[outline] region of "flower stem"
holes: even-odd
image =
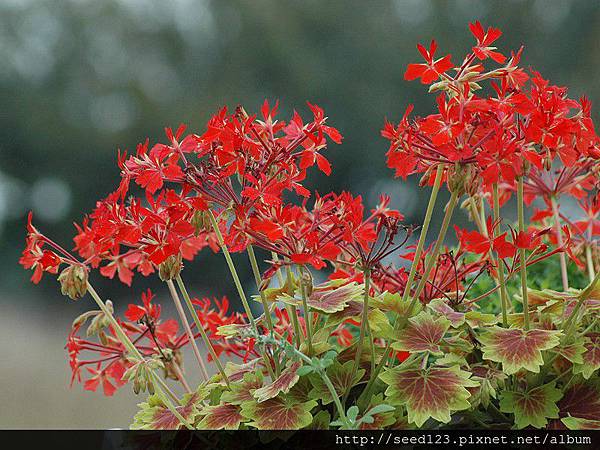
[[[499,293],[501,302],[502,316],[502,320],[504,328],[508,327],[508,321],[507,317],[509,304],[504,270],[502,259],[498,255],[497,262],[497,272],[498,276],[497,283],[499,287]],[[493,183],[493,212],[494,222],[500,221],[500,212],[498,188],[497,183]],[[496,238],[498,234],[497,225],[494,232]]]
[[[200,333],[205,345],[207,348],[218,370],[228,387],[231,385],[228,377],[225,372],[220,360],[211,342],[206,333],[204,328],[199,319],[183,280],[179,274],[176,279],[179,289],[182,294],[187,307],[194,320],[197,328]]]
[[[446,206],[446,209],[440,231],[432,252],[427,262],[423,273],[415,292],[410,306],[408,312],[410,314],[419,297],[426,285],[430,274],[437,261],[440,252],[443,245],[446,234],[450,224],[451,219],[459,198],[459,195],[457,191],[453,191],[449,200]]]
[[[198,363],[205,381],[209,379],[208,371],[201,355],[185,313],[174,284],[172,280],[167,280],[166,283],[169,289],[170,293],[187,336],[192,348],[194,354]]]
[[[581,308],[585,302],[592,294],[595,291],[596,287],[600,281],[600,271],[586,288],[580,293],[578,301],[572,312],[565,322],[563,327],[565,334],[565,342],[567,342],[571,335],[574,330],[575,322]]]
[[[268,304],[264,293],[261,289],[261,277],[260,272],[255,254],[252,245],[248,245],[247,250],[253,273],[257,289],[259,293],[261,300],[263,306],[265,319],[269,332],[273,333],[274,331],[272,319],[270,313],[270,309]]]
[[[241,301],[251,326],[256,333],[257,331],[257,327],[251,309],[249,305],[236,269],[221,232],[213,212],[209,210],[209,215],[213,229],[217,237],[217,239],[225,258]]]
[[[306,331],[307,345],[309,354],[313,355],[314,351],[312,341],[313,337],[312,328],[312,323],[309,309],[307,301],[307,295],[306,291],[305,278],[304,276],[305,270],[303,266],[299,266],[300,278],[300,284],[302,301]]]
[[[404,302],[408,299],[411,289],[421,257],[426,239],[437,197],[442,180],[443,171],[443,167],[441,164],[437,169],[436,176],[429,200],[417,246],[403,295],[401,300]]]
[[[564,242],[563,240],[558,204],[555,196],[551,196],[551,203],[554,221],[555,232],[557,237],[557,242],[560,248],[562,247]],[[560,252],[559,254],[563,291],[567,291],[569,288],[568,274],[567,270],[566,257],[565,252]]]
[[[594,264],[592,256],[592,250],[590,245],[586,245],[586,256],[588,273],[590,281],[592,281],[595,277],[595,273]]]
[[[359,334],[353,367],[350,379],[354,379],[359,367],[366,333],[367,332],[369,316],[369,307],[368,307],[370,283],[370,270],[366,267],[363,272],[364,274],[364,288],[363,307],[361,319],[360,334]]]
[[[530,327],[528,296],[527,275],[526,252],[525,248],[520,248],[521,270],[520,268],[521,278],[521,283],[524,319],[524,329],[527,331]],[[517,201],[518,223],[519,233],[525,233],[524,213],[523,186],[524,188],[523,176],[517,177]]]

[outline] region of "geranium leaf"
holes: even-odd
[[[470,379],[471,373],[462,370],[457,366],[450,368],[431,367],[427,369],[408,368],[404,369],[398,367],[388,370],[379,376],[388,386],[385,392],[387,398],[385,402],[394,405],[405,406],[408,413],[408,421],[420,428],[430,417],[445,424],[450,421],[452,412],[463,410],[471,407],[468,399],[471,395],[466,388],[478,386],[476,382]]]
[[[508,375],[513,374],[522,369],[537,373],[543,362],[542,351],[556,347],[559,343],[560,331],[532,329],[527,331],[517,328],[506,329],[497,326],[489,329],[478,338],[482,344],[483,358],[493,361],[502,363],[503,370]]]
[[[497,389],[504,386],[504,382],[507,377],[508,376],[501,371],[485,365],[475,365],[470,368],[473,374],[472,379],[478,382],[479,386],[469,389],[472,395],[470,402],[474,405],[482,404],[486,409],[489,405],[491,398],[497,398]]]
[[[597,381],[592,383],[588,381],[575,384],[570,387],[564,394],[563,398],[558,402],[559,414],[563,423],[570,429],[586,429],[584,428],[575,428],[580,427],[590,426],[592,422],[600,423],[600,387]],[[565,419],[573,419],[566,422]]]
[[[329,430],[330,426],[331,418],[329,412],[325,410],[320,410],[315,416],[314,414],[313,420],[311,424],[308,428],[312,430]]]
[[[383,393],[379,393],[371,397],[371,400],[366,408],[366,412],[363,416],[358,418],[359,425],[359,429],[364,430],[370,429],[375,430],[381,430],[395,423],[396,421],[395,412],[396,408],[390,405],[384,403]],[[371,416],[371,421],[367,421],[363,420],[368,416]]]
[[[302,365],[302,362],[293,362],[281,372],[280,376],[271,383],[254,391],[253,395],[259,403],[275,397],[280,393],[287,393],[298,381],[300,377],[297,372]]]
[[[252,400],[254,391],[262,387],[263,383],[263,378],[261,372],[257,371],[256,373],[245,373],[241,381],[238,381],[230,384],[230,390],[225,391],[222,393],[221,400],[226,403],[237,405],[241,404],[246,401]]]
[[[427,305],[427,307],[437,314],[442,316],[449,320],[452,327],[456,328],[462,325],[465,321],[465,313],[460,312],[456,311],[451,307],[441,298],[437,298],[430,301]]]
[[[583,364],[583,355],[586,351],[585,342],[583,339],[578,339],[578,340],[568,344],[564,344],[562,343],[556,347],[551,350],[560,355],[569,361],[574,364]]]
[[[244,417],[241,414],[239,405],[234,405],[225,403],[215,406],[205,406],[201,412],[204,416],[196,428],[201,429],[206,429],[217,430],[221,429],[230,430],[237,430]]]
[[[562,396],[562,392],[554,386],[554,382],[545,385],[533,388],[523,392],[509,391],[503,391],[500,400],[500,408],[501,412],[514,414],[516,428],[523,428],[530,426],[537,428],[541,428],[547,425],[549,418],[554,419],[559,417],[559,409],[556,403]]]
[[[561,419],[561,422],[570,430],[596,430],[600,429],[600,420],[593,420],[574,417],[566,417]]]
[[[465,319],[468,325],[472,328],[478,328],[490,325],[495,325],[498,321],[497,317],[493,314],[488,314],[477,311],[468,311],[465,315]]]
[[[353,378],[352,376],[354,361],[347,361],[343,364],[336,360],[327,368],[326,372],[334,387],[338,395],[342,395],[350,388],[355,385],[361,380],[365,373],[365,369],[358,369]],[[321,400],[324,406],[331,403],[333,399],[329,390],[321,377],[316,374],[312,374],[310,378],[313,388],[310,393],[310,398]]]
[[[349,301],[360,299],[363,294],[364,290],[363,286],[353,282],[334,289],[314,289],[307,301],[309,307],[324,313],[329,314],[340,311],[343,311],[348,305]]]
[[[138,405],[141,409],[136,413],[131,429],[159,430],[164,429],[178,429],[184,427],[179,418],[174,415],[164,404],[160,398],[156,395],[150,395],[146,401]],[[194,423],[199,413],[197,405],[201,398],[198,393],[185,395],[183,399],[183,405],[176,407],[177,412],[189,423]]]
[[[394,312],[400,317],[411,317],[419,313],[422,308],[421,304],[416,302],[409,316],[409,308],[412,302],[410,299],[402,302],[402,295],[398,293],[393,294],[386,291],[378,296],[371,298],[369,302],[373,307],[378,308],[383,311]]]
[[[263,430],[291,430],[300,429],[306,427],[312,423],[313,417],[310,412],[317,404],[316,400],[311,400],[303,403],[299,403],[288,397],[280,396],[262,402],[250,401],[242,404],[242,415],[246,418],[253,421],[247,425]]]
[[[395,349],[414,353],[427,351],[433,354],[441,354],[441,349],[439,345],[442,341],[446,332],[450,326],[450,321],[443,317],[434,317],[428,312],[424,311],[409,319],[409,324],[405,329],[400,332],[400,336],[397,341],[391,346]]]
[[[595,332],[585,334],[586,342],[584,343],[585,351],[582,356],[583,360],[583,364],[575,364],[573,368],[573,374],[581,374],[586,379],[590,379],[593,373],[600,368],[600,333]]]

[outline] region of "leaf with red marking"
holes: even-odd
[[[221,397],[221,401],[227,403],[238,405],[242,404],[244,402],[249,401],[254,399],[253,393],[263,385],[263,378],[261,372],[258,371],[254,373],[246,373],[241,380],[230,383],[230,387],[229,390],[224,391]]]
[[[409,311],[412,301],[409,299],[405,301],[402,301],[402,295],[398,293],[393,294],[388,292],[384,292],[370,300],[370,304],[374,307],[386,312],[395,312],[400,317],[411,317],[416,315],[421,311],[422,307],[421,303],[416,303],[413,307],[409,315]]]
[[[314,399],[303,403],[298,403],[294,399],[280,395],[280,396],[261,402],[253,401],[242,403],[242,415],[250,421],[247,425],[263,430],[294,430],[304,428],[312,423],[313,417],[310,411],[318,404]]]
[[[293,362],[281,372],[280,376],[273,381],[273,382],[254,391],[253,395],[259,403],[275,397],[280,393],[288,393],[293,386],[297,383],[300,377],[297,373],[302,364],[301,362]]]
[[[343,364],[336,360],[327,368],[326,372],[339,396],[343,396],[350,388],[360,382],[365,373],[365,369],[358,369],[353,378],[352,376],[354,361],[347,361]],[[314,386],[310,393],[310,398],[321,400],[324,406],[334,401],[332,395],[320,376],[316,374],[311,374],[310,378],[311,382]]]
[[[550,383],[545,385],[528,389],[522,392],[512,391],[503,391],[500,400],[500,408],[501,412],[514,414],[515,424],[517,428],[524,428],[528,426],[532,426],[536,428],[541,428],[546,426],[549,419],[555,419],[559,417],[559,409],[556,403],[562,396],[562,392],[555,387],[554,383]]]
[[[470,378],[471,374],[462,370],[457,366],[449,368],[431,367],[426,369],[394,367],[379,376],[388,386],[385,392],[386,398],[385,402],[392,405],[405,406],[408,413],[408,421],[419,427],[431,418],[443,423],[448,423],[451,419],[451,413],[467,409],[471,406],[468,400],[471,395],[467,388],[476,387],[477,383]]]
[[[171,429],[171,430],[184,428],[185,426],[164,404],[160,398],[156,395],[150,395],[146,401],[138,405],[141,409],[136,413],[131,429],[159,430],[164,429]],[[197,405],[201,398],[198,393],[185,395],[183,399],[184,404],[176,407],[177,412],[190,423],[194,423],[199,413]]]
[[[464,323],[465,319],[465,313],[456,311],[452,308],[442,299],[438,298],[430,301],[427,305],[432,311],[444,317],[449,320],[452,327],[456,328],[460,326]]]
[[[590,379],[593,373],[600,368],[600,333],[596,332],[585,334],[586,342],[584,343],[585,351],[582,356],[583,358],[583,364],[576,364],[573,369],[574,374],[578,374],[581,373],[585,379]]]
[[[597,428],[600,424],[600,387],[597,382],[588,382],[575,384],[568,389],[558,404],[561,420],[566,427],[570,429],[588,429]]]
[[[222,429],[229,430],[234,430],[238,429],[240,424],[243,420],[243,417],[240,412],[240,407],[237,405],[228,404],[224,403],[216,406],[205,406],[201,412],[204,416],[196,428],[203,429],[218,430]]]
[[[415,353],[428,351],[433,354],[442,354],[440,345],[450,325],[450,321],[443,317],[434,317],[428,312],[424,311],[414,317],[409,319],[409,324],[404,330],[400,331],[400,336],[397,341],[391,346],[395,349]]]
[[[543,363],[542,351],[556,347],[559,343],[560,331],[532,329],[527,331],[519,328],[508,329],[495,326],[479,336],[479,340],[482,344],[483,358],[493,361],[502,363],[503,371],[510,376],[522,369],[537,373]]]
[[[362,297],[364,290],[362,286],[354,282],[334,289],[315,289],[307,300],[308,305],[312,308],[321,312],[328,314],[344,310],[348,305],[349,301],[357,300]]]

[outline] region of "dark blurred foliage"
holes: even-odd
[[[3,0],[0,4],[0,90],[3,105],[0,117],[0,291],[18,293],[27,298],[45,296],[48,301],[60,301],[57,283],[47,276],[40,290],[28,284],[29,274],[16,265],[23,241],[26,210],[33,209],[38,227],[67,246],[71,244],[73,225],[118,183],[116,148],[132,149],[147,137],[153,142],[164,137],[163,127],[185,123],[200,133],[209,117],[223,105],[243,104],[249,112],[258,110],[264,98],[280,100],[284,118],[295,108],[306,114],[306,99],[321,105],[345,138],[342,146],[331,146],[327,153],[335,168],[332,177],[313,175],[309,184],[320,192],[344,189],[363,194],[368,205],[374,205],[380,192],[388,192],[409,223],[420,223],[428,192],[416,190],[413,182],[401,183],[385,165],[386,142],[378,135],[385,117],[398,121],[408,103],[415,103],[417,113],[427,114],[434,99],[420,83],[403,81],[405,64],[419,60],[414,44],[436,38],[442,52],[454,54],[456,64],[472,42],[467,23],[476,19],[505,31],[499,45],[504,52],[526,43],[523,65],[533,65],[555,83],[569,85],[574,97],[586,93],[596,105],[600,100],[600,9],[595,1],[550,0],[456,1],[410,0],[386,1],[312,1],[92,0]],[[186,277],[202,294],[235,296],[222,258],[206,253],[186,270]],[[106,297],[133,296],[117,281],[102,280],[95,274],[92,278]],[[245,259],[238,257],[246,282],[251,283]],[[138,275],[133,284],[138,293],[148,282]]]

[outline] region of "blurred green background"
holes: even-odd
[[[424,0],[347,1],[71,0],[1,0],[0,5],[0,241],[0,381],[0,428],[88,428],[127,427],[139,400],[124,387],[112,399],[68,385],[70,374],[63,346],[72,318],[92,306],[88,298],[75,304],[59,294],[57,282],[49,275],[35,288],[17,262],[23,243],[26,212],[33,209],[37,227],[68,247],[73,234],[72,221],[77,221],[117,184],[116,149],[133,149],[139,141],[163,139],[163,128],[184,122],[200,133],[211,114],[224,105],[243,104],[248,111],[257,111],[264,99],[280,99],[283,119],[295,108],[308,116],[305,100],[318,103],[344,135],[344,145],[331,147],[326,153],[335,170],[330,178],[313,173],[309,184],[320,192],[346,189],[363,195],[369,205],[373,205],[381,192],[388,192],[411,224],[421,221],[426,197],[411,184],[397,181],[385,164],[386,142],[378,135],[385,117],[397,122],[408,103],[415,103],[417,113],[427,114],[433,102],[421,84],[402,80],[406,63],[419,61],[415,44],[437,38],[441,54],[452,53],[456,64],[473,42],[467,24],[476,19],[505,31],[498,45],[504,52],[526,44],[523,66],[532,65],[557,84],[570,86],[572,96],[586,94],[597,104],[600,99],[600,10],[598,2],[565,0],[444,1]],[[206,254],[185,270],[196,295],[234,295],[222,258]],[[150,284],[162,295],[161,286],[136,276],[132,290],[95,275],[92,279],[101,293],[122,308]],[[243,276],[250,287],[249,271]]]

